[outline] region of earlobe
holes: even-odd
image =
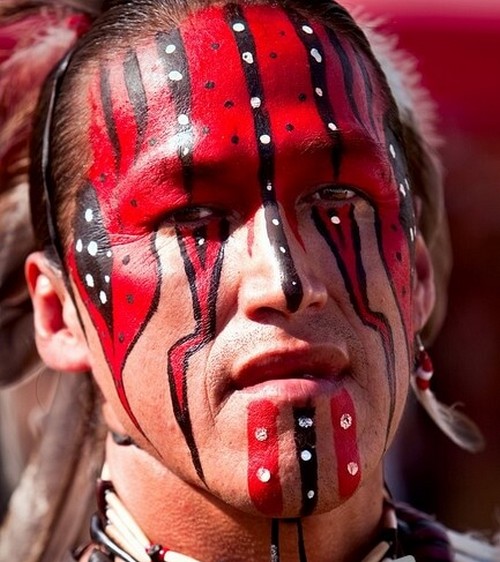
[[[429,251],[421,233],[418,233],[415,244],[415,265],[413,295],[413,328],[415,333],[421,332],[430,317],[435,304],[436,294],[434,280],[434,273]]]
[[[90,370],[88,346],[73,302],[67,290],[61,273],[50,263],[42,252],[37,252],[30,255],[26,260],[25,273],[33,305],[35,336],[38,351],[45,364],[54,370],[70,372],[85,372]]]

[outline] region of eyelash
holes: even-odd
[[[303,198],[303,201],[310,204],[321,203],[341,203],[345,201],[348,201],[357,197],[357,193],[353,190],[345,186],[338,186],[328,185],[320,188]]]

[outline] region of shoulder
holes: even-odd
[[[458,533],[445,527],[430,516],[402,503],[395,506],[398,526],[398,540],[401,553],[413,555],[417,561],[422,560],[440,562],[500,562],[500,546],[492,544],[487,541],[473,535]]]

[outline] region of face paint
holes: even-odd
[[[277,420],[279,413],[278,408],[270,401],[259,401],[250,403],[248,410],[248,489],[253,503],[260,512],[267,515],[280,516],[283,508],[283,502],[279,471],[279,447],[277,425]]]
[[[341,497],[350,497],[358,487],[361,480],[361,468],[359,454],[357,446],[356,418],[353,404],[349,394],[345,391],[341,391],[331,399],[331,410],[334,444],[338,466],[337,465],[339,492]]]
[[[123,409],[155,448],[163,433],[145,430],[125,391],[124,380],[131,385],[142,373],[127,371],[127,361],[153,319],[174,323],[163,310],[176,305],[182,312],[168,341],[155,342],[150,354],[162,357],[161,376],[167,379],[174,417],[182,432],[199,479],[208,483],[197,441],[207,431],[193,422],[194,394],[204,376],[203,361],[221,332],[221,317],[234,316],[239,301],[230,281],[242,274],[226,263],[251,262],[264,243],[255,218],[261,206],[264,210],[265,236],[277,265],[287,318],[299,312],[305,300],[303,273],[295,259],[299,252],[332,257],[323,263],[310,262],[327,284],[331,301],[336,298],[368,335],[381,343],[388,399],[386,441],[398,406],[395,330],[409,333],[411,244],[415,234],[405,162],[387,116],[387,106],[372,67],[342,36],[296,14],[267,6],[245,7],[230,5],[195,12],[172,32],[162,32],[101,66],[89,85],[91,167],[78,198],[74,222],[74,243],[68,259],[77,289],[97,330]],[[321,497],[316,424],[319,409],[258,399],[241,407],[241,426],[248,439],[245,492],[258,512],[279,517],[288,496],[282,491],[278,419],[293,417],[297,494],[302,515],[312,513]],[[333,410],[348,403],[335,395],[331,405],[334,440],[330,453],[338,460],[339,495],[347,498],[357,487],[361,475],[353,405],[349,410],[353,431],[341,432]],[[393,296],[373,303],[373,268],[382,270]],[[164,303],[181,272],[189,302]],[[238,230],[245,231],[243,253],[234,258]],[[241,342],[235,338],[227,347],[238,354]],[[366,254],[373,238],[378,255]],[[226,376],[223,368],[213,376],[216,381]],[[306,417],[314,422],[312,426],[300,425]],[[393,304],[400,317],[395,327]],[[203,365],[199,373],[192,365],[198,361]],[[331,326],[339,321],[331,310]],[[182,264],[173,273],[169,264]],[[343,189],[349,196],[337,199]]]

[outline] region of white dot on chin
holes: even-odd
[[[271,474],[269,470],[268,469],[264,467],[260,467],[257,471],[257,477],[261,482],[265,483],[269,482],[271,478]]]
[[[313,34],[313,30],[310,26],[306,25],[303,25],[302,27],[302,31],[305,33],[310,35]]]
[[[183,76],[179,71],[175,70],[169,72],[168,77],[171,81],[178,81],[182,80]]]
[[[273,220],[272,218],[272,224],[276,226],[277,226],[281,223],[280,222],[278,219],[274,218]]]
[[[94,279],[92,275],[90,274],[86,274],[85,277],[85,281],[88,287],[94,288]]]
[[[280,246],[279,249],[281,253],[286,254],[286,248],[282,246]]]
[[[81,253],[83,249],[83,243],[81,239],[78,239],[76,243],[75,248],[78,253]]]
[[[390,143],[389,149],[392,157],[395,158],[396,158],[396,152],[394,146],[391,144]]]
[[[233,30],[237,32],[241,32],[245,30],[245,26],[243,23],[239,22],[238,22],[234,24],[233,25]]]
[[[270,143],[271,142],[271,138],[269,135],[265,134],[264,134],[260,136],[260,139],[259,139],[261,143],[266,145]]]
[[[107,302],[107,296],[105,292],[104,291],[100,291],[99,296],[99,298],[102,304],[106,304]]]
[[[165,51],[167,54],[171,54],[176,51],[176,46],[174,44],[170,44],[166,46]]]
[[[258,97],[252,97],[250,101],[251,105],[252,108],[256,109],[260,107],[261,105],[261,99]]]
[[[337,127],[335,123],[331,122],[328,123],[328,128],[332,131],[337,131]]]
[[[324,96],[323,95],[323,90],[321,88],[317,87],[316,89],[315,87],[315,93],[320,97]]]
[[[189,124],[189,117],[185,114],[180,114],[177,119],[179,124],[181,125],[185,125]]]
[[[309,499],[313,499],[315,495],[315,492],[313,490],[309,490],[307,493],[308,500]]]
[[[331,222],[336,225],[340,224],[341,221],[339,217],[337,216],[332,216],[330,219]]]
[[[357,463],[355,462],[349,462],[347,466],[348,473],[352,476],[354,476],[358,473],[359,469],[359,467]]]
[[[85,218],[86,222],[91,222],[93,219],[93,211],[91,208],[87,208],[85,212]]]
[[[310,461],[312,457],[312,453],[308,450],[302,450],[300,454],[301,459],[306,462]]]

